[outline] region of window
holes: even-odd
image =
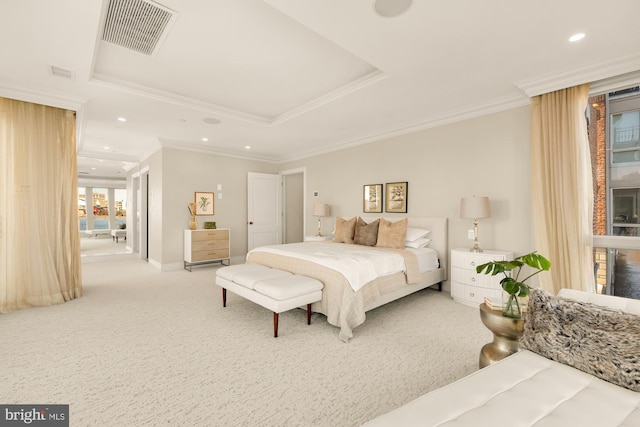
[[[588,110],[589,134],[592,161],[594,185],[594,252],[598,292],[635,298],[640,298],[640,177],[640,87],[634,87],[620,91],[591,97]]]

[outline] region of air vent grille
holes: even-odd
[[[168,28],[169,24],[173,22],[175,16],[174,12],[154,2],[142,0],[110,0],[107,11],[102,40],[147,55],[152,55],[159,45],[160,41]]]

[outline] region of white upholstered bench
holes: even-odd
[[[307,311],[307,324],[310,324],[311,314],[311,304],[321,300],[323,284],[318,280],[305,276],[297,275],[281,270],[271,268],[257,264],[241,264],[219,268],[216,272],[216,284],[222,287],[223,307],[226,307],[226,291],[229,290],[236,294],[272,311],[274,326],[274,337],[278,337],[278,326],[279,314],[294,308],[306,305]]]
[[[125,229],[112,229],[111,232],[112,240],[116,241],[117,244],[119,239],[119,238],[124,237],[124,240],[126,240],[126,236],[127,230]]]

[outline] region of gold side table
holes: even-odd
[[[483,303],[479,305],[480,311],[480,316],[483,323],[493,334],[494,338],[492,342],[485,344],[481,350],[479,358],[479,368],[481,369],[506,357],[518,351],[519,343],[519,338],[522,336],[524,328],[524,318],[516,319],[503,316],[501,310],[493,310]]]

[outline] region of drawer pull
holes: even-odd
[[[471,261],[470,264],[471,266],[475,266],[475,262],[473,261]]]
[[[471,279],[472,282],[475,282],[476,280],[475,276],[474,278],[473,276]]]
[[[471,296],[469,297],[473,297],[476,295],[472,292],[471,291],[469,295]]]

